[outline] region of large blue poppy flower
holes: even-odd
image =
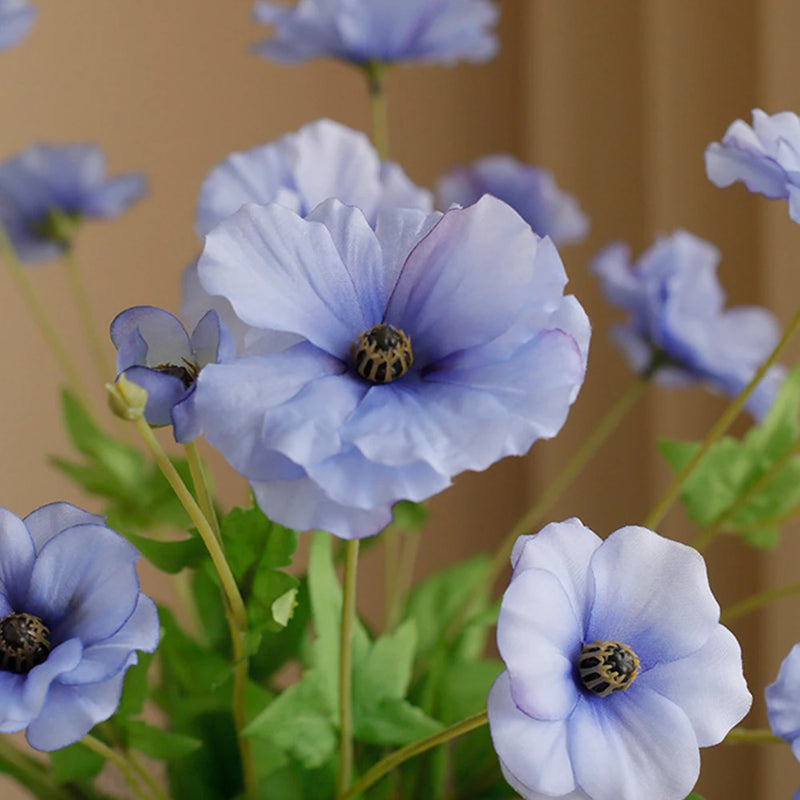
[[[277,522],[299,529],[318,527],[348,539],[374,534],[390,522],[392,504],[401,499],[422,500],[448,486],[452,476],[465,470],[482,470],[504,456],[525,453],[535,440],[557,434],[583,380],[590,328],[583,310],[574,298],[562,296],[567,275],[550,240],[538,238],[512,208],[488,195],[473,206],[436,215],[405,208],[380,212],[374,230],[360,210],[329,199],[304,219],[280,205],[246,206],[209,233],[197,269],[207,292],[225,297],[243,321],[264,337],[254,340],[250,354],[226,365],[208,365],[198,379],[196,405],[206,437],[251,484],[263,510]],[[271,335],[294,336],[297,343],[279,352],[268,352]]]
[[[560,190],[550,172],[521,162],[509,155],[490,155],[479,159],[469,166],[453,168],[437,181],[437,199],[439,207],[446,208],[455,203],[463,206],[475,203],[484,193],[492,194],[512,206],[531,226],[539,236],[549,236],[557,245],[581,241],[589,230],[589,219],[581,210],[573,197]]]
[[[729,397],[735,397],[752,378],[756,370],[767,358],[778,340],[779,327],[772,313],[762,307],[746,306],[724,309],[725,297],[716,274],[720,253],[712,244],[684,231],[678,231],[671,236],[661,238],[632,264],[628,247],[619,243],[608,246],[593,260],[592,268],[599,278],[608,301],[627,311],[630,316],[626,324],[615,327],[613,336],[633,369],[640,374],[652,374],[657,381],[667,384],[687,384],[701,382]],[[745,406],[756,419],[761,419],[770,408],[785,374],[783,367],[773,367],[750,396]]]
[[[139,554],[128,542],[104,525],[102,518],[65,503],[54,503],[35,510],[23,520],[0,508],[0,733],[25,732],[32,747],[47,751],[62,748],[82,738],[94,725],[110,717],[118,706],[125,670],[137,662],[136,650],[151,652],[157,647],[159,628],[155,603],[140,592],[135,567]]]
[[[449,64],[459,60],[486,61],[496,53],[497,44],[493,29],[497,19],[497,10],[489,0],[330,0],[299,0],[295,6],[263,1],[255,3],[254,16],[257,21],[274,27],[273,37],[255,46],[256,52],[271,60],[284,63],[295,63],[318,57],[332,57],[361,64],[372,62],[405,62],[418,61]]]
[[[18,155],[0,164],[0,220],[19,258],[27,262],[40,262],[59,257],[70,245],[76,226],[84,219],[97,219],[117,216],[144,194],[146,187],[145,178],[139,173],[130,173],[111,178],[106,177],[105,157],[99,148],[91,144],[57,145],[38,144],[30,147]]]
[[[748,710],[752,701],[742,672],[741,651],[734,635],[719,623],[719,607],[710,590],[703,558],[694,550],[638,526],[624,527],[604,541],[575,518],[549,525],[536,535],[520,537],[512,551],[513,574],[499,611],[496,641],[507,669],[493,683],[487,702],[491,735],[506,779],[527,800],[565,799],[574,800],[684,800],[699,775],[699,748],[717,744]]]
[[[17,44],[29,33],[36,15],[36,9],[25,0],[0,0],[0,50],[9,48]]]

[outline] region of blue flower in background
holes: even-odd
[[[778,340],[779,330],[774,316],[764,308],[745,305],[724,310],[725,297],[716,275],[720,254],[713,245],[682,230],[660,239],[632,264],[628,247],[619,243],[608,246],[593,260],[592,269],[599,278],[605,295],[610,303],[629,312],[628,323],[615,327],[612,334],[633,369],[640,374],[651,374],[660,382],[673,385],[701,382],[729,397],[735,397],[749,382],[757,369],[768,357]],[[761,419],[770,408],[785,374],[783,367],[770,369],[749,398],[745,406],[756,419]]]
[[[716,186],[723,188],[741,180],[750,192],[759,193],[771,199],[778,198],[788,200],[790,218],[800,224],[800,118],[792,112],[782,112],[769,116],[759,109],[752,111],[753,127],[741,120],[733,121],[723,137],[722,142],[709,144],[705,153],[706,172],[709,178]]]
[[[522,163],[509,155],[492,155],[481,158],[468,167],[458,167],[451,170],[438,180],[436,190],[439,208],[447,208],[454,203],[463,206],[474,203],[484,194],[491,194],[512,206],[531,226],[539,236],[548,236],[558,245],[580,241],[588,234],[589,219],[580,209],[575,199],[558,188],[550,172]]]
[[[375,0],[300,0],[293,6],[271,2],[256,2],[254,9],[255,21],[274,27],[273,37],[255,46],[256,52],[273,61],[292,64],[319,57],[332,57],[360,64],[416,61],[450,64],[460,60],[479,62],[492,58],[498,48],[494,28],[498,15],[496,7],[488,0]]]
[[[0,164],[0,220],[19,258],[27,262],[40,262],[59,257],[70,246],[76,228],[84,218],[97,219],[117,216],[145,193],[146,183],[141,173],[130,173],[112,178],[106,178],[105,157],[99,148],[91,144],[57,145],[38,144],[30,147],[18,155]]]
[[[66,503],[54,503],[38,509],[22,520],[5,509],[0,509],[0,711],[0,733],[26,732],[28,741],[36,750],[53,751],[82,739],[94,725],[110,717],[118,706],[125,670],[137,662],[136,649],[152,653],[158,644],[159,627],[155,603],[140,592],[135,566],[140,554],[127,542],[104,524],[103,519]]]
[[[390,209],[379,213],[374,230],[360,210],[329,199],[304,219],[278,204],[246,206],[209,233],[197,270],[206,292],[227,298],[238,316],[256,331],[296,336],[297,343],[277,353],[264,352],[257,342],[250,353],[229,364],[207,366],[199,376],[196,403],[205,436],[251,484],[261,507],[273,520],[297,529],[322,528],[346,539],[374,535],[390,522],[392,504],[401,499],[420,501],[446,488],[455,473],[483,469],[504,456],[525,453],[535,440],[556,435],[583,381],[590,330],[587,318],[575,298],[562,296],[567,277],[552,242],[539,239],[509,206],[488,196],[474,206],[441,214],[409,209]]]
[[[9,48],[17,44],[29,33],[36,15],[36,9],[25,0],[0,0],[0,50]]]
[[[247,203],[263,204],[277,202],[305,216],[322,201],[334,197],[349,205],[358,206],[373,225],[380,209],[392,206],[433,209],[430,192],[413,184],[397,164],[381,161],[366,136],[334,121],[322,118],[274,141],[244,152],[233,153],[208,173],[201,186],[194,225],[199,236],[204,236],[217,224]]]
[[[741,651],[733,634],[719,623],[719,607],[710,590],[703,558],[693,549],[635,525],[619,529],[604,542],[576,518],[548,525],[536,535],[519,537],[512,554],[513,573],[498,616],[497,641],[506,669],[494,682],[487,701],[491,737],[507,781],[527,800],[561,797],[573,800],[683,800],[695,785],[700,765],[698,748],[717,744],[746,713],[752,701],[742,671]]]
[[[179,319],[165,309],[149,306],[136,306],[123,311],[112,321],[110,331],[112,340],[117,350],[117,371],[131,381],[145,388],[148,393],[144,416],[150,425],[159,426],[173,424],[175,440],[185,444],[201,434],[194,405],[197,376],[206,364],[232,359],[235,355],[236,347],[232,337],[215,311],[210,310],[202,317],[190,337]]]
[[[800,642],[793,647],[780,666],[776,681],[765,688],[765,696],[770,727],[773,733],[788,742],[796,759],[800,760]]]

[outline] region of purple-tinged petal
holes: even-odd
[[[613,532],[592,557],[590,569],[594,579],[595,595],[586,635],[588,640],[610,640],[623,642],[633,649],[645,670],[660,662],[683,658],[701,648],[714,632],[719,622],[719,606],[710,590],[705,564],[699,553],[686,545],[664,538],[645,528],[628,526]]]
[[[0,554],[0,591],[17,611],[24,599],[24,593],[34,567],[35,551],[34,542],[23,521],[9,511],[0,507]]]
[[[198,366],[202,367],[210,363],[222,362],[232,360],[236,354],[236,344],[231,334],[217,313],[212,309],[207,312],[196,325],[191,336],[191,346]]]
[[[770,727],[773,733],[792,744],[793,753],[800,744],[800,643],[794,645],[781,664],[776,680],[765,688],[765,696]]]
[[[102,525],[105,519],[100,515],[90,513],[69,503],[63,502],[54,502],[36,509],[25,517],[23,521],[34,543],[37,554],[41,551],[45,544],[62,531],[75,525],[88,524]]]
[[[180,320],[174,315],[163,309],[150,306],[137,306],[125,310],[116,316],[111,324],[110,331],[112,341],[118,349],[117,370],[121,372],[137,363],[147,367],[155,367],[166,364],[181,364],[183,359],[190,360],[192,356],[190,340]],[[138,342],[137,333],[147,346],[145,361],[133,360],[141,351],[141,346],[132,342]]]
[[[172,419],[171,412],[173,407],[183,398],[187,390],[181,378],[163,371],[137,366],[127,368],[123,373],[128,380],[147,390],[147,399],[145,407],[145,416],[148,423],[153,426],[163,426],[171,424]]]
[[[29,33],[36,15],[36,9],[25,0],[1,0],[0,5],[0,50],[6,49],[19,43]]]
[[[147,190],[147,181],[143,174],[138,172],[119,176],[107,180],[99,186],[85,204],[82,211],[91,217],[111,217],[118,216],[137,200],[144,196]]]

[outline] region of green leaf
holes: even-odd
[[[691,793],[685,800],[704,800],[704,798],[700,795],[695,793]]]
[[[402,699],[387,698],[373,708],[365,709],[358,706],[354,706],[354,734],[359,741],[384,746],[403,745],[432,734],[443,728],[442,724],[428,716],[423,710]]]
[[[198,568],[206,556],[206,550],[201,540],[196,536],[180,540],[166,541],[161,541],[131,533],[127,533],[126,537],[138,550],[146,558],[156,567],[162,571],[171,574],[175,574],[186,568]]]
[[[504,667],[503,663],[498,659],[484,659],[486,660],[450,662],[439,684],[438,693],[438,714],[444,723],[450,724],[479,712],[485,708],[487,696],[491,686]]]
[[[101,771],[105,764],[105,759],[78,742],[74,744],[51,753],[50,758],[53,776],[59,783],[89,780],[93,778]]]
[[[127,731],[129,746],[134,749],[142,752],[152,758],[165,761],[172,760],[186,756],[202,747],[202,742],[197,738],[174,732],[164,730],[140,720],[126,720],[122,726]]]
[[[427,521],[429,514],[427,507],[421,503],[417,503],[407,500],[402,500],[395,503],[392,508],[393,514],[393,524],[400,529],[410,532],[415,532],[421,529]]]
[[[400,699],[405,698],[411,679],[417,639],[415,620],[407,620],[392,633],[385,634],[371,644],[365,656],[354,670],[354,703],[364,709],[374,709],[382,701],[389,698]]]
[[[140,714],[149,693],[148,671],[154,657],[153,653],[138,652],[138,663],[128,669],[125,675],[120,702],[115,713],[119,717],[135,715]]]

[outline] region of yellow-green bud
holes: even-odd
[[[114,414],[124,420],[133,421],[143,417],[148,395],[146,389],[127,379],[123,372],[113,384],[106,384],[109,407]]]

